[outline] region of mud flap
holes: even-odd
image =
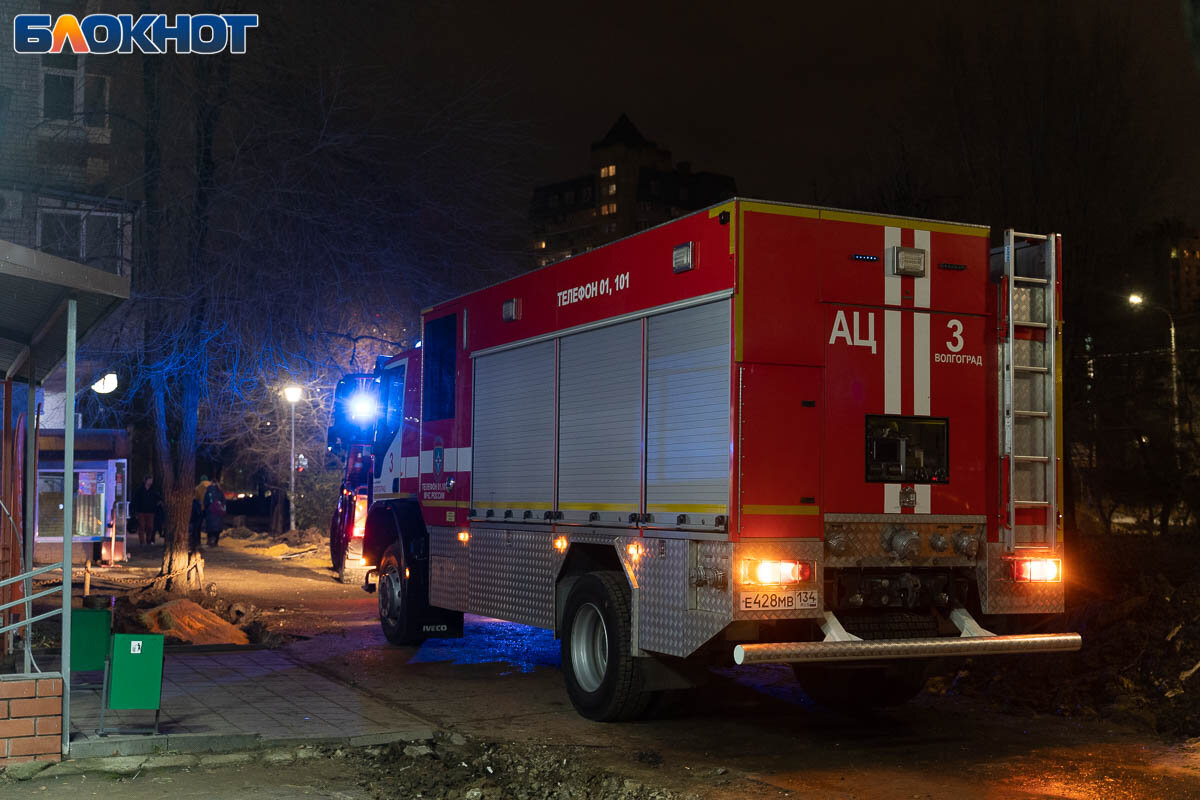
[[[428,638],[461,638],[463,634],[463,611],[452,611],[430,606],[421,621],[421,634]]]

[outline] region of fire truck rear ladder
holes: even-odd
[[[1056,542],[1058,454],[1056,450],[1057,413],[1056,394],[1057,285],[1056,264],[1057,235],[1022,234],[1010,229],[1005,232],[1003,259],[1003,285],[1006,292],[1005,318],[1007,329],[1001,350],[1002,368],[1002,465],[1007,469],[1006,524],[1002,532],[1006,553],[1019,548],[1053,548]],[[1032,514],[1034,520],[1044,515],[1044,523],[1017,519],[1021,510],[1042,510],[1042,514]]]

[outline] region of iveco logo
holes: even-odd
[[[448,629],[448,625],[423,625],[423,632],[446,632]]]

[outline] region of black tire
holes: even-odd
[[[562,665],[567,691],[573,706],[584,717],[597,721],[619,721],[637,718],[645,712],[656,693],[643,689],[644,679],[639,660],[632,656],[630,591],[623,574],[613,571],[587,573],[579,578],[571,588],[565,605],[561,643]]]
[[[394,542],[384,553],[378,570],[379,582],[377,592],[380,623],[386,638],[394,645],[418,645],[427,638],[421,631],[421,619],[427,604],[423,598],[418,598],[411,579],[405,577],[406,566],[401,542]]]
[[[338,571],[338,582],[346,585],[363,586],[366,580],[367,568],[353,568],[347,567],[343,558],[343,562]]]
[[[894,664],[863,666],[816,666],[793,664],[795,676],[809,698],[820,705],[836,710],[861,710],[902,705],[921,692],[925,684],[928,664],[924,660],[903,660]]]

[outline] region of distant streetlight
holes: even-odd
[[[118,385],[118,376],[114,372],[109,372],[92,385],[91,389],[98,394],[108,394],[114,391]]]
[[[291,408],[291,440],[290,461],[289,522],[289,530],[295,530],[295,511],[294,507],[295,491],[295,405],[301,399],[302,391],[301,387],[292,385],[285,388],[283,393]]]
[[[1176,456],[1178,460],[1179,419],[1178,375],[1175,322],[1172,314],[1166,307],[1153,303],[1148,303],[1142,295],[1137,293],[1131,293],[1128,298],[1129,304],[1136,309],[1144,307],[1149,307],[1162,312],[1166,315],[1169,323],[1169,346],[1171,377],[1172,421],[1173,443],[1176,450]]]

